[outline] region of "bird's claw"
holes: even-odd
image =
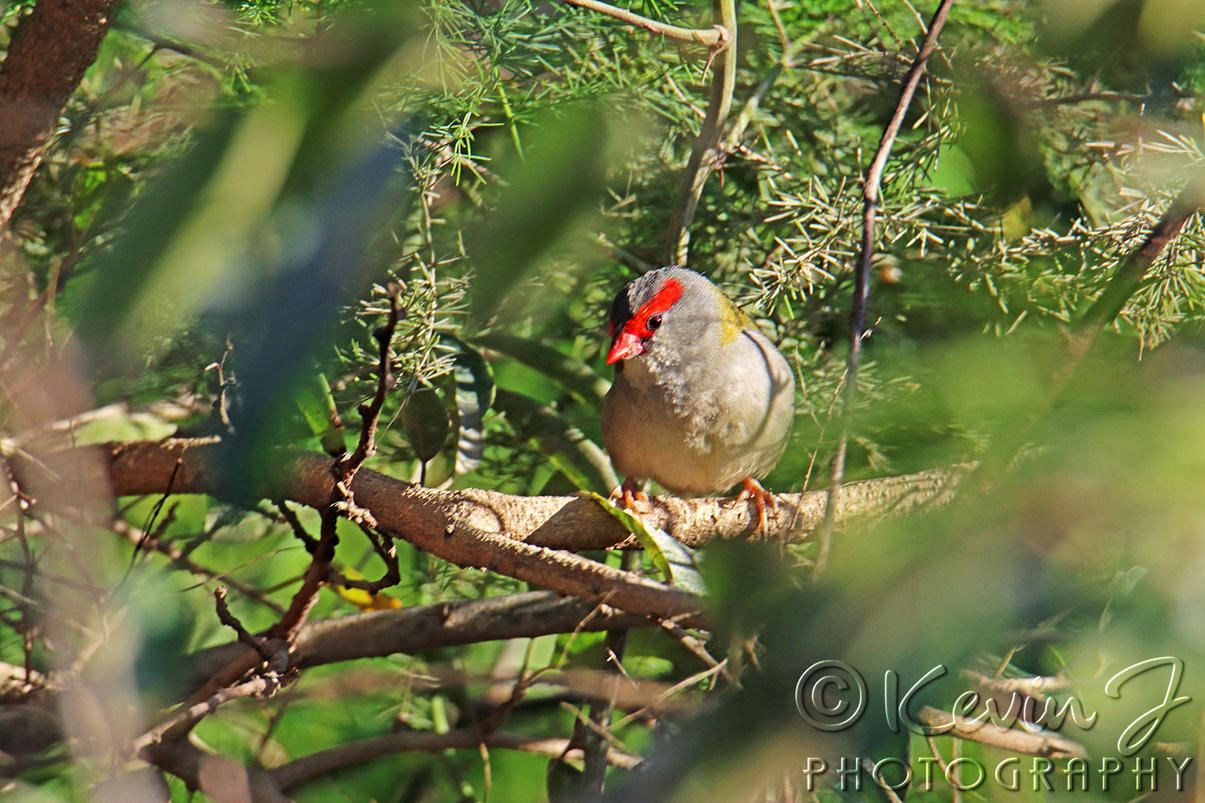
[[[756,507],[757,513],[757,531],[763,533],[768,532],[767,508],[778,509],[778,500],[774,495],[761,486],[757,480],[752,478],[745,478],[742,491],[737,496],[738,500],[752,499]]]
[[[634,481],[625,478],[623,483],[612,491],[608,499],[613,503],[621,503],[624,508],[630,511],[638,513],[648,513],[650,508],[650,501],[648,495],[639,489]]]

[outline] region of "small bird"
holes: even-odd
[[[774,504],[773,496],[756,482],[775,466],[785,447],[794,415],[794,378],[789,364],[766,336],[709,279],[680,265],[649,271],[619,291],[611,307],[611,342],[606,362],[617,365],[614,382],[604,401],[602,413],[603,442],[624,482],[616,492],[632,508],[637,480],[653,479],[672,492],[684,494],[722,493],[743,481],[742,498],[752,497],[757,507],[759,528],[766,530],[766,506]]]

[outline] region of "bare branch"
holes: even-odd
[[[944,734],[1017,753],[1055,758],[1087,757],[1087,752],[1081,745],[1058,734],[1049,732],[1031,732],[1026,730],[1002,728],[990,723],[953,716],[948,713],[925,705],[920,711],[917,719],[928,727],[938,729]]]
[[[254,801],[258,803],[289,803],[289,799],[283,793],[271,774],[263,770],[245,766],[224,757],[207,752],[186,741],[152,744],[142,752],[142,757],[150,763],[182,779],[189,789],[201,791],[215,801]]]
[[[736,75],[736,43],[737,33],[736,0],[714,0],[718,28],[729,32],[729,38],[715,54],[714,72],[708,108],[692,149],[691,155],[684,173],[677,203],[672,211],[666,242],[667,261],[677,264],[686,264],[689,256],[690,228],[706,180],[723,157],[718,144],[731,107]]]
[[[577,551],[637,546],[620,524],[589,497],[515,496],[479,489],[441,491],[404,482],[364,468],[351,484],[358,503],[372,511],[381,528],[393,532],[420,531],[443,538],[449,529],[467,527],[537,546]],[[647,520],[692,548],[717,539],[759,539],[781,541],[813,530],[824,517],[826,491],[815,492],[780,495],[778,509],[768,510],[767,531],[755,533],[748,505],[731,499],[654,497]],[[179,439],[108,444],[99,448],[107,462],[109,483],[117,496],[162,493],[178,461],[180,466],[174,485],[175,492],[221,495],[218,439]],[[862,516],[904,512],[919,505],[946,502],[969,465],[844,485],[835,514],[838,524]],[[281,450],[271,477],[274,486],[261,491],[266,498],[286,499],[318,509],[328,503],[333,481],[329,469],[332,460],[322,455],[294,450]],[[37,472],[38,466],[12,459],[14,471]]]
[[[341,484],[349,482],[367,459],[376,453],[375,436],[381,411],[387,394],[393,384],[391,364],[391,345],[397,326],[400,313],[398,297],[401,290],[395,286],[389,289],[389,311],[386,323],[372,333],[378,345],[377,383],[373,398],[366,404],[360,406],[362,421],[360,437],[357,447],[352,454],[340,461],[337,466]]]
[[[554,757],[565,755],[569,740],[537,737],[511,733],[483,734],[477,730],[465,729],[442,734],[405,731],[347,744],[309,755],[271,771],[272,776],[283,790],[343,768],[379,757],[404,752],[435,752],[451,749],[473,748],[483,745],[487,747],[519,750]],[[621,752],[612,748],[606,754],[610,765],[632,770],[641,761],[640,757]],[[567,750],[567,758],[581,760],[581,749]]]
[[[110,13],[117,0],[39,0],[14,34],[6,57],[0,67],[0,233],[5,230],[43,156],[58,124],[60,114],[94,59],[110,25]]]
[[[695,626],[703,622],[699,600],[694,594],[563,551],[536,545],[532,542],[563,542],[566,535],[574,549],[613,545],[627,540],[627,534],[594,502],[585,498],[527,498],[476,490],[441,492],[414,486],[365,470],[358,472],[351,487],[358,505],[371,510],[384,530],[456,565],[485,568],[574,596],[607,603],[627,611]],[[216,441],[166,441],[109,446],[109,477],[115,494],[146,493],[148,485],[159,486],[175,471],[174,491],[221,494],[224,488],[207,457],[216,447]],[[661,500],[651,520],[657,525],[668,518],[668,532],[686,542],[719,536],[742,537],[752,528],[747,507],[734,500]],[[334,484],[328,459],[307,453],[282,451],[279,470],[271,473],[278,487],[264,490],[272,498],[288,498],[323,510],[329,504]],[[916,485],[910,480],[873,491],[879,505],[903,509],[916,503]],[[787,496],[761,536],[769,538],[786,531],[799,512],[800,498]],[[928,500],[949,493],[950,473],[921,476],[920,482],[928,485]],[[581,543],[583,533],[592,536],[589,546]],[[561,539],[551,537],[550,530],[560,531]]]
[[[672,25],[643,17],[632,12],[597,0],[564,0],[564,2],[604,14],[649,31],[678,41],[691,42],[711,48],[723,46],[729,41],[729,32],[719,24],[708,29],[690,29]]]
[[[387,543],[371,528],[360,522],[359,526],[369,540],[375,552],[385,564],[386,568],[385,573],[379,580],[371,581],[349,578],[332,568],[327,571],[331,581],[347,588],[362,590],[374,596],[385,588],[391,587],[400,583],[401,579],[396,547],[391,543]]]
[[[936,48],[937,41],[954,0],[941,0],[917,55],[905,79],[893,113],[872,159],[863,183],[864,210],[862,239],[855,277],[855,284],[841,414],[841,431],[833,459],[826,514],[819,530],[819,547],[815,563],[815,574],[823,572],[827,561],[844,472],[851,418],[857,398],[857,380],[863,342],[867,334],[866,321],[870,292],[870,282],[876,235],[876,216],[882,176],[893,145],[901,127],[929,58]]]
[[[267,696],[275,692],[281,685],[281,681],[271,677],[259,676],[234,686],[219,690],[205,699],[181,709],[166,720],[139,737],[133,744],[133,752],[139,753],[157,744],[179,741],[202,719],[215,711],[221,706],[233,700],[255,696]],[[286,677],[284,683],[291,679]]]
[[[265,662],[272,662],[275,656],[273,652],[264,641],[250,633],[246,629],[230,611],[226,603],[227,592],[225,587],[219,586],[213,592],[217,616],[224,625],[235,631],[239,641],[255,650]]]

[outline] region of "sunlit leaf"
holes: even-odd
[[[636,536],[647,554],[661,573],[664,580],[696,593],[706,593],[706,588],[696,560],[696,551],[680,542],[658,527],[648,525],[637,515],[625,508],[616,505],[607,498],[590,491],[587,495],[623,524],[628,531]]]

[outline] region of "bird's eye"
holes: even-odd
[[[649,318],[647,322],[647,329],[655,331],[662,325],[662,315],[656,315]]]

